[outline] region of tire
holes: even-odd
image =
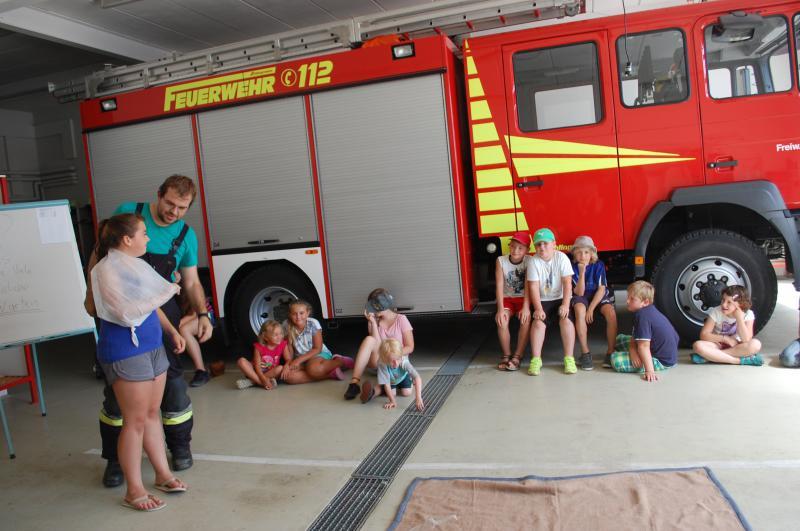
[[[267,265],[250,272],[236,287],[231,307],[232,320],[237,338],[248,348],[254,340],[262,323],[269,318],[282,323],[288,315],[288,306],[294,299],[302,299],[310,303],[313,308],[312,315],[320,316],[320,304],[314,288],[304,275],[285,266],[277,265]]]
[[[755,332],[761,329],[768,321],[775,307],[777,296],[777,284],[775,272],[765,253],[750,239],[731,231],[714,229],[705,229],[688,233],[673,241],[664,251],[656,263],[651,277],[655,290],[655,304],[673,324],[680,336],[683,345],[691,345],[698,337],[707,311],[721,302],[721,291],[728,285],[744,285],[751,295],[753,311],[756,317]]]

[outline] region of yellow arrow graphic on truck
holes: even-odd
[[[505,136],[504,138],[511,154],[516,155],[513,159],[514,167],[520,177],[529,177],[581,171],[586,171],[657,164],[693,160],[693,158],[681,157],[677,154],[615,147],[562,141],[556,141],[514,136]],[[560,155],[557,157],[543,157],[538,155]],[[578,155],[578,157],[569,157],[563,155]],[[534,157],[524,157],[524,155],[537,155]]]

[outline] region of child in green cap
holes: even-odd
[[[535,232],[533,241],[536,252],[527,269],[527,285],[533,309],[533,320],[531,335],[532,357],[528,371],[528,375],[539,376],[542,365],[541,354],[548,324],[558,323],[562,340],[564,359],[564,373],[575,374],[577,369],[573,354],[575,339],[575,327],[569,318],[573,271],[570,261],[566,254],[556,249],[555,236],[549,228],[541,228]]]

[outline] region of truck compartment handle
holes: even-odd
[[[708,168],[712,169],[726,167],[734,167],[738,165],[738,160],[726,160],[724,161],[719,161],[711,162],[707,164]]]
[[[544,182],[543,180],[536,180],[538,181],[533,181],[517,182],[516,185],[517,188],[522,188],[535,186],[539,187],[543,186]]]
[[[267,244],[278,243],[281,241],[278,239],[265,239],[261,240],[254,240],[246,242],[250,245],[262,245]]]

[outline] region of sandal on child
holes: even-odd
[[[172,493],[185,492],[187,491],[187,487],[182,481],[175,477],[174,477],[164,482],[155,484],[154,487],[159,490],[166,493]]]
[[[166,503],[163,501],[150,494],[147,494],[133,500],[129,500],[123,497],[122,506],[138,511],[145,512],[151,512],[159,510],[165,507]],[[146,507],[145,505],[149,500],[157,504],[153,507]]]
[[[501,359],[497,366],[497,370],[504,371],[508,370],[508,366],[510,362],[510,356],[505,356],[504,354]]]
[[[508,362],[506,370],[509,371],[517,371],[519,370],[520,362],[521,361],[519,357],[513,356]]]

